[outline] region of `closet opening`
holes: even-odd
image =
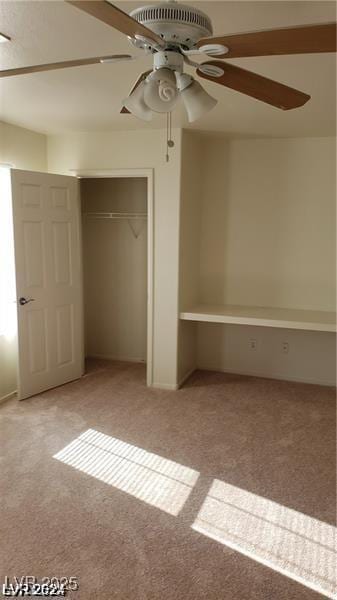
[[[85,357],[146,364],[146,385],[152,385],[152,173],[136,173],[131,175],[109,174],[102,176],[93,175],[80,177],[80,193],[81,197],[84,298]]]

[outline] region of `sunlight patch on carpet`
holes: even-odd
[[[90,428],[53,457],[58,460],[100,480],[147,503],[175,516],[180,512],[197,480],[199,475],[197,471],[128,443]]]
[[[192,527],[196,531],[201,533],[293,579],[298,582],[331,598],[335,598],[336,590],[336,528],[326,523],[234,486],[215,479]]]

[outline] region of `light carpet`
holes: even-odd
[[[335,390],[331,388],[207,372],[195,372],[181,390],[173,392],[150,389],[145,386],[145,366],[105,361],[90,361],[85,378],[21,402],[12,399],[0,406],[1,465],[1,499],[0,584],[5,576],[78,577],[79,589],[66,595],[73,600],[255,600],[312,599],[332,596],[334,573],[333,551],[336,507],[335,420]]]

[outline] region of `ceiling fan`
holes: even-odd
[[[144,120],[151,120],[153,112],[170,113],[181,96],[190,122],[194,122],[217,103],[192,76],[184,72],[184,64],[195,67],[198,76],[237,91],[281,109],[287,110],[302,106],[311,98],[307,94],[219,59],[294,54],[336,52],[336,23],[316,24],[212,37],[213,31],[212,24],[208,16],[197,8],[171,0],[138,8],[127,14],[106,0],[65,0],[70,4],[125,34],[134,46],[153,56],[153,68],[141,74],[123,104],[122,113],[131,113]],[[132,59],[131,55],[122,54],[46,64],[0,71],[0,77],[5,77],[62,68]],[[212,58],[200,64],[192,60],[191,56],[204,54]]]

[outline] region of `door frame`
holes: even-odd
[[[100,178],[147,178],[147,371],[146,378],[147,386],[151,387],[153,384],[153,343],[154,337],[153,333],[154,329],[154,173],[152,168],[128,168],[124,169],[72,169],[71,173],[79,179]]]

